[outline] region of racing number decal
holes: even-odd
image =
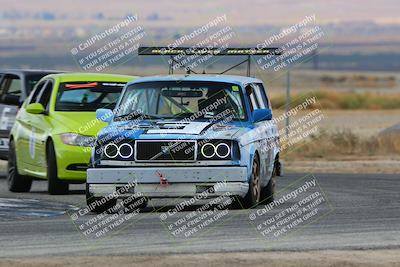
[[[35,143],[36,141],[35,128],[32,128],[31,133],[29,140],[29,152],[32,159],[36,158],[35,157]]]
[[[8,126],[9,118],[7,115],[11,110],[11,108],[7,107],[5,107],[2,111],[1,115],[0,124],[0,129],[3,130],[7,130]]]

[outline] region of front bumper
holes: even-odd
[[[227,167],[164,167],[156,168],[152,167],[120,168],[92,168],[87,170],[87,181],[90,195],[99,197],[109,195],[116,191],[120,187],[129,183],[137,184],[128,192],[118,196],[122,198],[130,195],[139,193],[145,197],[154,198],[163,198],[170,197],[174,198],[185,197],[192,197],[206,189],[212,189],[208,197],[216,197],[228,193],[231,195],[245,196],[248,190],[247,173],[247,167],[232,166]],[[166,179],[166,183],[160,183],[160,179]]]
[[[84,147],[67,145],[63,143],[59,140],[55,139],[55,148],[57,160],[58,179],[73,182],[86,182],[86,170],[90,160],[90,156],[91,152],[89,147]]]

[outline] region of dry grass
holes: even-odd
[[[336,158],[346,156],[378,156],[383,155],[387,156],[400,154],[400,135],[396,134],[376,135],[378,136],[366,137],[362,138],[355,134],[350,129],[346,129],[342,130],[338,130],[333,132],[329,132],[322,130],[318,134],[312,135],[310,137],[304,144],[297,147],[284,154],[286,159],[313,158],[323,158],[327,159],[332,158]]]
[[[294,106],[303,102],[307,99],[315,96],[318,101],[317,106],[310,105],[308,108],[310,109],[322,107],[324,109],[344,109],[348,110],[361,109],[371,110],[388,109],[400,109],[400,95],[381,95],[374,93],[339,92],[335,91],[321,90],[319,91],[309,92],[292,96],[293,101],[290,106]],[[284,106],[286,97],[284,94],[271,95],[271,101],[273,108],[280,108]]]
[[[393,250],[385,249],[387,250],[345,251],[335,251],[331,250],[323,251],[290,252],[249,252],[227,253],[185,254],[128,256],[124,255],[112,256],[69,256],[21,258],[8,258],[0,260],[0,267],[6,266],[11,267],[22,266],[26,267],[75,266],[88,266],[92,267],[111,266],[113,265],[122,267],[129,266],[142,266],[146,267],[157,266],[188,266],[197,267],[218,266],[222,267],[231,266],[248,266],[259,267],[263,266],[278,267],[332,267],[336,266],[351,267],[361,266],[374,267],[380,266],[385,267],[399,266],[400,255],[398,250],[394,249]]]
[[[376,88],[383,87],[392,88],[396,86],[396,79],[393,75],[379,76],[374,75],[356,74],[351,75],[347,74],[339,75],[329,75],[325,74],[320,77],[322,83],[330,86],[335,85],[349,86],[353,87],[372,88]]]

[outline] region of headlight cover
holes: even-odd
[[[236,143],[231,140],[201,140],[198,144],[198,160],[231,160],[236,157],[235,156],[236,148],[235,144]]]
[[[108,143],[103,145],[100,151],[101,151],[101,159],[104,160],[126,160],[130,161],[134,160],[134,141],[132,140],[124,140],[116,143],[114,142],[110,142]]]
[[[87,136],[74,133],[64,133],[60,135],[61,137],[62,142],[67,145],[77,146],[86,147],[91,147],[94,145],[95,141],[95,137],[93,136]]]

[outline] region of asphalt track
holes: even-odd
[[[297,191],[298,195],[263,213],[264,204],[252,210],[230,210],[192,235],[173,234],[168,227],[176,231],[182,220],[189,217],[200,206],[196,206],[172,215],[163,222],[160,218],[174,205],[165,207],[167,200],[153,201],[150,206],[154,206],[155,212],[150,208],[138,214],[128,213],[121,215],[134,214],[121,224],[98,238],[89,235],[85,236],[78,227],[98,217],[93,214],[85,215],[74,220],[67,214],[76,214],[76,207],[84,207],[84,185],[73,185],[71,194],[62,196],[49,196],[46,191],[46,181],[35,181],[31,192],[18,194],[7,192],[5,179],[0,178],[0,257],[40,256],[49,255],[108,255],[218,252],[231,251],[293,251],[331,249],[357,249],[396,248],[400,247],[400,175],[342,174],[288,174],[277,179],[278,199],[282,199],[290,193],[304,185],[306,180],[311,181],[315,178],[316,186],[303,187],[303,192]],[[317,197],[323,196],[324,201],[309,207],[318,209],[316,214],[305,217],[303,222],[296,225],[292,224],[289,230],[275,237],[271,233],[263,235],[257,227],[260,223],[272,218],[288,218],[304,206],[293,210],[287,210],[317,192]],[[196,214],[200,216],[217,212],[214,207]]]

